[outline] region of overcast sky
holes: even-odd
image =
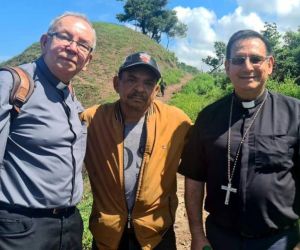
[[[222,41],[227,42],[229,37],[236,31],[240,29],[249,28],[259,31],[263,30],[264,22],[276,22],[280,32],[284,32],[288,30],[296,30],[300,25],[300,0],[209,0],[169,0],[168,8],[176,10],[179,20],[188,26],[187,38],[173,40],[169,47],[177,56],[179,60],[205,70],[201,59],[209,55],[213,55],[213,45],[214,41]],[[1,34],[0,45],[0,61],[8,59],[21,53],[34,42],[38,41],[41,34],[46,31],[51,20],[56,16],[66,11],[74,11],[84,13],[93,21],[101,21],[114,23],[118,23],[115,17],[117,13],[121,13],[123,9],[123,3],[115,0],[45,0],[41,1],[35,0],[19,0],[17,1],[2,1],[0,11],[0,30]]]

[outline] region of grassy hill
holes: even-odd
[[[98,22],[93,24],[97,34],[97,47],[94,53],[93,59],[86,72],[83,72],[76,76],[73,81],[77,95],[84,105],[85,106],[89,106],[98,103],[115,99],[116,95],[114,92],[112,84],[112,79],[118,68],[128,54],[138,51],[147,51],[156,58],[163,75],[165,78],[173,74],[180,77],[183,75],[182,68],[184,68],[178,61],[174,54],[168,51],[148,37],[124,26],[106,23]],[[2,64],[9,65],[17,65],[31,61],[38,57],[40,53],[39,43],[35,43],[27,49],[21,54]],[[178,68],[179,65],[181,69]]]

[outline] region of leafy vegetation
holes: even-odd
[[[178,62],[177,65],[177,66],[185,72],[195,75],[200,73],[200,72],[196,67],[188,65],[182,62]]]
[[[279,83],[274,80],[270,80],[268,83],[268,89],[270,89],[272,91],[276,92],[289,96],[299,99],[300,99],[300,87],[296,84],[295,84],[294,80],[295,79],[285,78],[284,82],[280,83]]]
[[[163,75],[164,81],[165,81],[167,85],[176,84],[174,83],[179,83],[181,78],[184,76],[184,72],[180,69],[168,69],[170,70],[166,70]]]
[[[219,99],[227,94],[231,93],[233,89],[232,85],[229,80],[225,75],[221,73],[217,74],[207,74],[203,73],[196,76],[186,85],[183,88],[179,93],[175,94],[173,98],[171,99],[170,104],[178,107],[185,111],[190,117],[194,121],[201,110],[208,105]],[[272,91],[276,92],[299,99],[300,99],[300,90],[299,85],[295,84],[294,79],[286,78],[284,82],[279,83],[273,79],[270,79],[267,84],[267,88]]]
[[[278,32],[276,23],[265,23],[264,29],[262,32],[263,36],[267,38],[271,45],[276,62],[275,66],[275,70],[273,75],[273,79],[282,82],[286,79],[293,79],[299,83],[300,69],[299,63],[300,57],[300,29],[295,32],[291,31],[287,31],[286,33],[282,35]]]
[[[202,59],[203,62],[212,68],[210,72],[211,73],[217,72],[219,68],[224,64],[226,49],[226,45],[224,42],[220,41],[216,41],[215,43],[214,41],[214,48],[216,56],[215,57],[211,56],[207,56],[206,58]]]
[[[175,94],[175,96],[171,99],[170,104],[176,106],[180,108],[188,114],[192,120],[195,120],[200,110],[202,110],[204,107],[220,98],[230,91],[233,91],[229,87],[225,89],[220,88],[216,82],[214,77],[210,74],[202,73],[193,78],[188,84],[183,87],[180,93]]]

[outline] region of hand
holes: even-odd
[[[292,249],[295,250],[300,250],[300,242],[298,242],[298,244]]]
[[[204,246],[208,246],[212,247],[211,246],[209,242],[206,237],[192,237],[191,248],[191,250],[202,250]]]

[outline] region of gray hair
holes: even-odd
[[[80,13],[72,12],[66,11],[68,12],[63,13],[62,15],[58,16],[51,21],[47,33],[54,33],[55,31],[56,26],[57,22],[61,20],[63,18],[67,16],[71,16],[79,18],[83,20],[89,24],[91,28],[93,33],[93,38],[94,36],[92,47],[94,51],[96,47],[96,33],[95,29],[94,29],[92,24],[86,16],[86,15]]]

